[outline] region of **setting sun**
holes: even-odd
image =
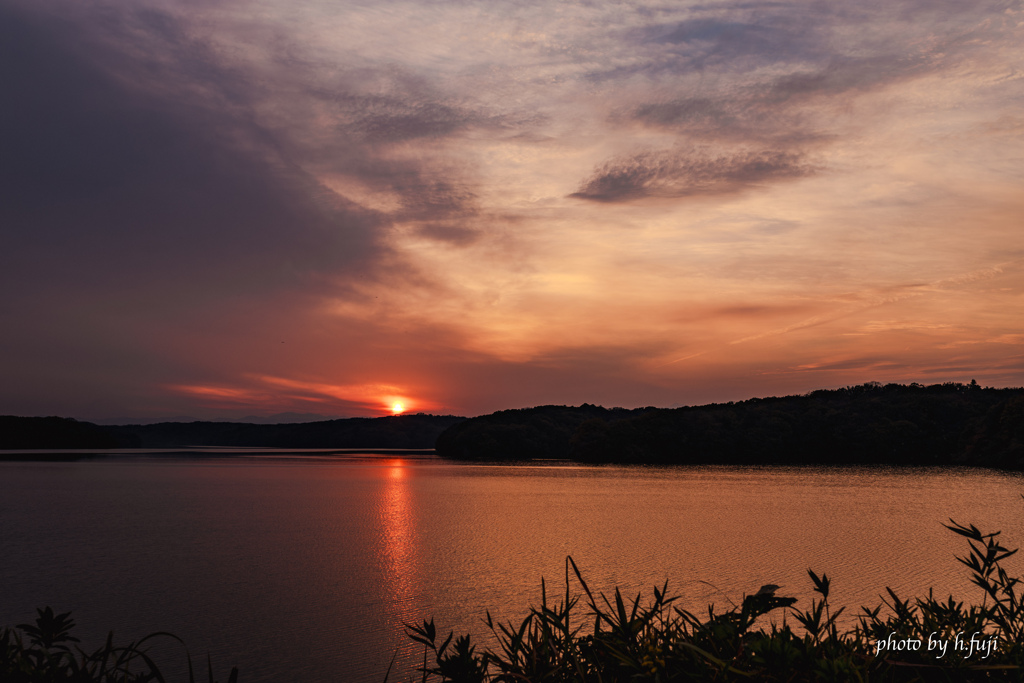
[[[394,402],[391,407],[393,414],[401,414],[405,409],[405,405],[401,402]]]

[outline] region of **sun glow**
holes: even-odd
[[[403,413],[405,410],[405,405],[401,402],[394,402],[391,407],[392,414],[397,415]]]

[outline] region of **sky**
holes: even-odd
[[[623,2],[360,0],[0,0],[0,414],[145,419],[184,415],[210,420],[291,412],[336,416],[389,415],[398,401],[407,412],[471,415],[534,405],[677,406],[791,394],[863,383],[976,381],[985,386],[1024,386],[1024,4],[1015,0]]]

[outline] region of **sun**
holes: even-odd
[[[394,402],[391,407],[392,414],[397,415],[403,413],[405,410],[405,405],[401,402]]]

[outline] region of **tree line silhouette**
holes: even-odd
[[[1024,470],[1024,389],[981,388],[974,380],[970,384],[948,383],[928,386],[870,383],[833,390],[819,390],[803,395],[751,399],[746,401],[669,409],[609,409],[587,404],[578,407],[550,406],[503,411],[452,425],[437,439],[437,454],[448,458],[478,460],[525,460],[551,458],[593,463],[700,464],[845,464],[972,465]]]
[[[414,414],[374,418],[349,418],[308,423],[262,424],[224,422],[169,422],[146,425],[102,426],[61,417],[22,417],[0,416],[0,449],[59,449],[174,448],[192,446],[237,447],[430,449],[443,429],[465,419],[461,417]]]
[[[474,418],[417,414],[374,418],[351,418],[308,423],[270,425],[222,422],[171,422],[147,425],[101,426],[68,418],[0,416],[0,449],[60,449],[171,448],[194,446],[305,448],[378,448],[411,449],[435,447],[439,456],[464,460],[517,461],[563,459],[589,463],[686,464],[826,464],[967,465],[1024,470],[1024,388],[984,388],[973,382],[929,385],[871,383],[798,395],[676,408],[608,408],[584,403],[580,406],[546,406],[502,411]]]

